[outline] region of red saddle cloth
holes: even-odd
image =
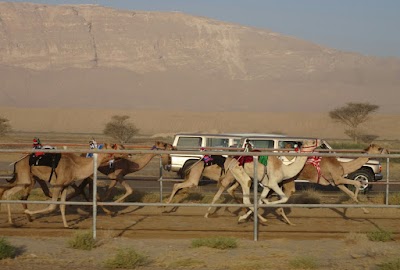
[[[242,166],[246,163],[253,162],[254,159],[253,156],[235,156],[234,158],[238,160],[240,166]],[[256,150],[251,151],[254,152],[260,152],[262,151]]]

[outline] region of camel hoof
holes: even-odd
[[[247,218],[241,217],[239,217],[238,222],[238,224],[243,223],[247,221]]]

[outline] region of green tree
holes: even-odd
[[[9,125],[9,120],[0,116],[0,134],[1,136],[4,135],[12,130],[11,127],[10,123]]]
[[[130,142],[133,136],[139,132],[139,129],[132,123],[128,121],[130,117],[126,115],[113,115],[111,121],[107,123],[103,131],[104,134],[113,138],[119,141],[121,144]]]
[[[359,126],[364,123],[369,119],[370,114],[378,110],[380,106],[367,103],[354,103],[350,102],[343,106],[335,109],[329,112],[330,118],[337,122],[344,124],[347,128],[345,130],[345,134],[352,138],[357,144],[359,140],[363,140],[366,138],[377,138],[373,135],[367,135],[363,133]]]

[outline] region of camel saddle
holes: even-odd
[[[45,153],[40,153],[39,155],[36,153],[34,153],[30,155],[29,160],[29,165],[32,166],[45,166],[53,168],[56,168],[61,158],[61,153],[49,153],[43,154]]]
[[[244,166],[245,163],[248,163],[253,162],[254,159],[253,156],[235,156],[234,158],[238,160],[240,166]],[[259,156],[259,160],[257,160],[265,166],[267,165],[268,160],[268,156]],[[254,150],[251,152],[261,152],[258,150]]]
[[[203,162],[204,160],[205,166],[211,166],[216,164],[217,165],[223,169],[224,169],[224,165],[226,158],[222,156],[218,155],[214,155],[208,156],[210,155],[206,155],[202,158]]]
[[[61,153],[51,153],[35,152],[37,153],[32,153],[29,158],[29,165],[32,166],[46,166],[51,168],[52,170],[48,181],[50,181],[52,177],[52,176],[55,172],[55,170],[57,167],[61,158]],[[57,173],[56,176],[57,178]]]

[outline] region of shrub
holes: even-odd
[[[237,243],[236,239],[232,238],[222,237],[217,237],[215,238],[208,238],[194,239],[192,242],[192,247],[199,247],[204,246],[217,249],[222,249],[220,250],[227,249],[232,249],[237,247]]]
[[[400,268],[400,258],[399,258],[386,262],[379,264],[377,269],[380,270],[399,270]]]
[[[4,238],[0,238],[0,260],[8,258],[12,258],[15,256],[17,249],[17,248],[13,246]]]
[[[378,242],[378,241],[382,242],[386,242],[391,240],[393,239],[392,234],[393,233],[385,230],[381,230],[380,228],[380,230],[368,232],[367,235],[368,239],[371,241]]]
[[[75,233],[74,237],[68,241],[68,246],[75,249],[85,250],[89,250],[93,249],[96,245],[96,241],[97,240],[93,239],[92,232],[88,231],[90,232],[79,232]]]
[[[303,257],[298,257],[293,259],[289,261],[289,264],[292,269],[316,269],[318,268],[318,264],[315,258],[310,256],[305,256]]]
[[[128,249],[119,249],[114,257],[105,261],[104,266],[108,268],[122,268],[133,269],[140,266],[144,266],[149,264],[150,260],[145,256],[136,252],[135,250],[131,248],[126,248]]]

